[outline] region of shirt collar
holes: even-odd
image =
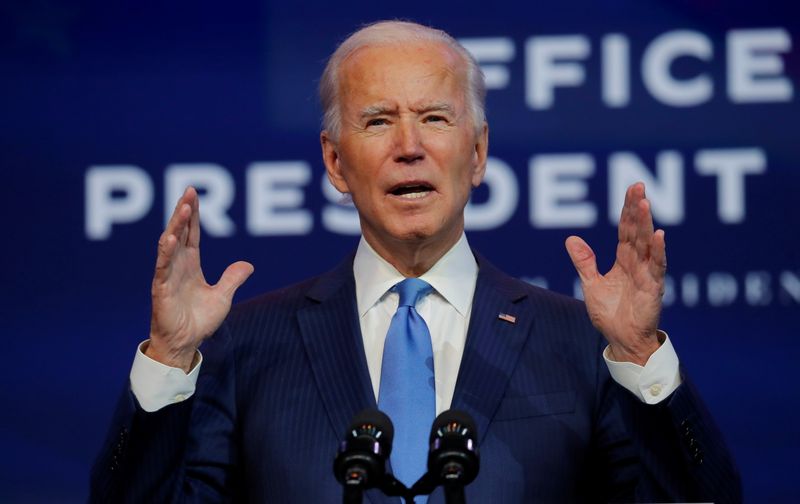
[[[468,313],[473,296],[478,270],[477,264],[468,244],[464,233],[451,249],[429,270],[419,277],[427,282],[450,304],[464,317]],[[354,259],[353,268],[355,280],[358,311],[360,318],[387,293],[386,292],[405,277],[375,251],[362,236]]]

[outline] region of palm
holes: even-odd
[[[580,276],[587,308],[593,324],[608,340],[613,354],[620,360],[627,360],[643,364],[658,346],[657,331],[660,316],[666,266],[664,236],[663,230],[654,232],[648,201],[644,198],[644,184],[635,184],[628,189],[619,226],[619,242],[615,264],[609,272],[603,275],[598,272],[594,253],[584,241],[577,237],[570,237],[567,241],[567,249]]]
[[[153,309],[151,323],[151,342],[147,353],[163,363],[185,368],[191,363],[196,347],[219,327],[230,309],[233,294],[252,272],[254,268],[249,263],[239,262],[229,265],[217,285],[208,285],[201,269],[199,249],[199,204],[196,192],[190,188],[180,200],[173,215],[159,241],[159,250],[152,290]]]

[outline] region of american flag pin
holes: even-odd
[[[499,319],[503,320],[512,324],[516,324],[516,317],[509,314],[504,313],[500,313],[498,316]]]

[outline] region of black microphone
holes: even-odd
[[[353,419],[340,446],[333,468],[336,479],[344,486],[343,503],[348,504],[361,503],[363,496],[363,490],[381,486],[386,474],[385,463],[391,452],[394,431],[392,423],[388,416],[375,409],[366,409],[357,414]]]
[[[449,504],[465,504],[464,487],[475,479],[479,471],[479,456],[477,438],[477,430],[474,421],[467,412],[456,410],[447,410],[439,415],[433,423],[430,438],[430,449],[428,459],[428,475],[438,484],[443,485],[445,493],[445,501]]]

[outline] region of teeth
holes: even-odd
[[[421,191],[420,192],[416,192],[406,193],[399,196],[406,199],[418,199],[423,197],[430,191]]]

